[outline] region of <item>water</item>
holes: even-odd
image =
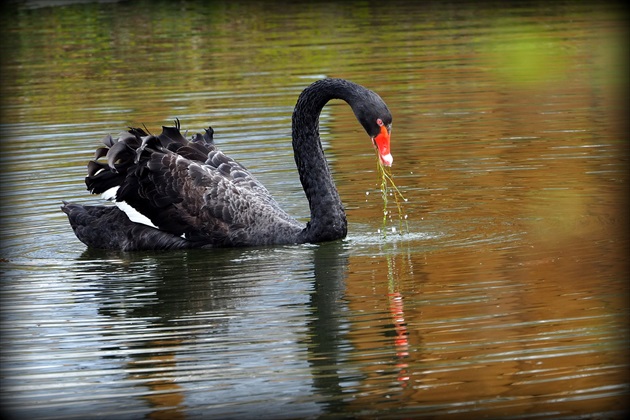
[[[385,9],[366,3],[276,5],[257,3],[93,3],[42,7],[36,2],[21,2],[3,13],[2,112],[2,399],[4,411],[16,418],[346,418],[621,418],[628,406],[628,151],[624,96],[627,86],[627,32],[614,5],[555,3],[545,6],[523,4],[504,6],[390,2]],[[300,90],[323,76],[345,77],[376,90],[387,101],[394,117],[392,144],[394,180],[404,195],[408,227],[399,236],[395,208],[385,227],[375,157],[368,139],[345,104],[333,101],[324,111],[321,124],[324,147],[349,216],[349,238],[334,243],[266,248],[128,254],[88,250],[76,239],[59,208],[61,200],[94,203],[84,187],[85,166],[104,135],[142,124],[154,132],[177,117],[192,132],[212,124],[220,147],[255,173],[291,215],[306,220],[309,212],[295,171],[290,143],[290,113]]]

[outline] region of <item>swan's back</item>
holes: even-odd
[[[159,243],[168,243],[170,247],[247,246],[295,242],[304,227],[285,213],[271,196],[265,187],[241,165],[216,148],[211,127],[203,134],[195,134],[190,141],[182,135],[178,120],[174,127],[164,127],[161,134],[154,136],[138,128],[132,128],[115,139],[108,135],[103,141],[105,146],[96,151],[95,159],[88,164],[87,188],[94,194],[101,194],[118,205],[135,224],[149,225],[136,228],[145,230],[164,239],[156,242],[155,248],[164,248]],[[92,233],[79,236],[77,228],[80,218],[87,219],[86,209],[78,210],[75,204],[73,210],[65,209],[77,236],[89,245],[92,237],[114,235],[117,229],[111,219],[120,219],[120,215],[97,218],[91,225]],[[127,238],[126,248],[134,250],[133,239]],[[115,249],[116,238],[107,242]],[[148,244],[144,243],[137,249],[146,249]]]

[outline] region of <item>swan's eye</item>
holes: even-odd
[[[376,122],[379,126],[383,126],[383,122],[379,117],[376,121]]]

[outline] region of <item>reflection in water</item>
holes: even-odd
[[[98,254],[119,262],[114,276],[101,278],[98,291],[99,311],[111,325],[138,324],[134,327],[104,329],[102,333],[110,344],[102,350],[106,353],[121,353],[115,357],[123,363],[129,384],[148,390],[137,393],[152,406],[151,418],[183,417],[189,401],[198,393],[210,395],[219,387],[228,387],[234,404],[246,395],[267,393],[264,389],[237,389],[235,381],[254,376],[267,377],[264,361],[239,361],[249,350],[247,345],[234,345],[243,340],[252,343],[265,341],[270,331],[257,329],[247,321],[237,322],[236,317],[248,318],[252,302],[246,297],[253,296],[259,311],[269,312],[274,322],[284,322],[272,315],[278,308],[277,296],[266,296],[259,291],[268,282],[276,283],[275,272],[289,273],[296,264],[309,281],[299,286],[302,292],[309,289],[307,301],[298,302],[299,318],[305,320],[306,332],[293,331],[294,337],[287,337],[286,350],[294,357],[301,354],[300,343],[306,346],[307,352],[301,356],[308,362],[309,370],[301,375],[305,383],[312,383],[312,392],[299,398],[309,403],[302,407],[297,402],[288,406],[291,413],[302,412],[310,415],[314,412],[342,413],[346,410],[360,410],[373,403],[374,393],[381,397],[385,391],[391,407],[396,405],[396,397],[409,381],[407,360],[409,348],[402,295],[396,280],[402,271],[410,271],[409,255],[401,259],[391,254],[385,255],[387,292],[377,297],[378,305],[384,308],[385,318],[373,318],[374,327],[360,320],[357,331],[346,293],[348,251],[344,242],[333,242],[298,250],[287,248],[282,251],[282,259],[274,258],[272,273],[267,277],[255,260],[263,261],[269,270],[269,259],[279,252],[272,249],[252,251],[232,250],[219,251],[210,260],[204,252],[191,251],[179,252],[163,259],[154,259],[149,256],[88,250],[82,257],[90,262]],[[380,336],[373,351],[391,353],[391,361],[385,365],[373,362],[373,356],[357,358],[355,350],[365,350],[366,339],[373,334]],[[273,415],[275,409],[268,401],[248,407],[241,404],[235,415],[233,404],[223,401],[230,409],[214,411],[224,417],[250,415],[263,408]],[[201,344],[207,353],[190,366],[187,361]],[[280,381],[291,380],[286,372],[280,371]],[[238,260],[248,260],[249,264],[234,265]],[[177,327],[183,320],[187,320],[185,328]],[[391,382],[389,378],[395,380],[383,390],[383,383]],[[223,353],[228,345],[230,357]]]
[[[395,333],[395,340],[394,340],[397,358],[400,360],[397,366],[400,370],[398,377],[398,381],[400,382],[402,387],[406,387],[409,380],[408,371],[408,364],[404,361],[409,355],[409,349],[408,332],[405,319],[403,296],[399,291],[391,291],[388,295],[391,315]]]
[[[251,344],[265,342],[272,332],[267,328],[260,330],[250,318],[252,309],[259,317],[263,311],[270,322],[281,323],[285,321],[274,316],[283,305],[292,305],[296,311],[295,315],[307,328],[306,332],[290,328],[285,332],[286,348],[282,350],[290,357],[304,357],[311,369],[300,374],[302,386],[285,392],[301,394],[300,389],[312,382],[314,395],[304,395],[304,408],[297,403],[289,405],[291,412],[318,412],[315,402],[322,401],[324,411],[341,411],[344,382],[359,380],[346,363],[351,349],[346,337],[348,328],[344,298],[348,254],[341,241],[298,249],[218,250],[210,260],[206,252],[187,251],[174,253],[165,258],[155,259],[150,255],[87,251],[81,257],[87,261],[105,257],[117,263],[110,275],[100,278],[98,291],[99,311],[112,326],[128,324],[126,328],[107,328],[101,331],[109,345],[101,350],[106,354],[118,353],[129,383],[149,390],[136,393],[152,407],[150,418],[172,418],[185,417],[184,412],[194,394],[203,393],[209,397],[218,388],[229,389],[230,400],[218,405],[227,405],[224,413],[221,408],[212,410],[224,418],[252,415],[259,410],[276,410],[269,401],[276,401],[276,389],[238,389],[237,381],[256,376],[265,383],[279,375],[277,380],[291,382],[290,372],[269,373],[264,360],[245,360]],[[260,292],[268,283],[278,287],[278,273],[291,276],[297,268],[300,278],[309,278],[284,292],[307,294],[308,299],[295,301],[289,294],[279,301],[277,291],[268,295]],[[259,393],[263,396],[270,393],[262,402],[248,406],[238,400]],[[192,354],[197,354],[199,346],[205,348],[206,354],[196,356],[191,366]],[[306,344],[307,352],[301,356],[300,343]]]
[[[311,295],[309,304],[312,318],[308,324],[309,332],[307,338],[307,344],[309,351],[309,363],[312,371],[313,385],[317,392],[323,396],[322,403],[326,411],[339,412],[343,410],[344,402],[344,384],[348,379],[348,371],[343,366],[347,359],[350,352],[350,344],[347,337],[349,327],[347,317],[347,305],[344,298],[345,294],[345,279],[347,272],[348,255],[340,241],[318,246],[314,253],[314,291]]]
[[[347,298],[352,316],[349,337],[356,350],[354,354],[362,357],[360,365],[364,379],[358,387],[352,411],[378,406],[379,412],[407,413],[465,418],[478,411],[499,418],[541,415],[554,417],[559,413],[597,412],[616,417],[628,407],[619,397],[628,391],[626,373],[616,370],[621,354],[627,355],[627,334],[621,325],[626,299],[624,282],[620,279],[607,283],[610,291],[594,285],[590,273],[580,274],[578,261],[590,245],[583,240],[575,242],[558,254],[557,244],[542,241],[535,234],[531,237],[508,236],[467,246],[457,243],[433,250],[406,252],[404,242],[382,247],[373,255],[350,255]],[[613,273],[626,264],[622,249],[610,249],[612,266],[600,270]],[[389,331],[390,341],[383,337],[382,330]]]
[[[139,359],[128,363],[128,368],[130,372],[130,381],[141,382],[148,388],[149,392],[143,394],[142,398],[147,400],[152,411],[145,416],[151,419],[182,419],[186,418],[184,410],[185,397],[182,388],[173,377],[173,373],[177,371],[177,365],[174,353],[166,353]],[[148,342],[149,346],[160,347],[169,347],[181,344],[180,340],[167,340],[163,341]]]
[[[230,278],[226,273],[233,264],[233,259],[241,255],[227,250],[223,255],[220,250],[210,259],[201,254],[176,252],[163,259],[155,259],[148,255],[88,250],[82,255],[85,260],[106,257],[118,262],[119,266],[107,276],[101,278],[99,294],[99,312],[115,325],[127,321],[132,324],[142,321],[135,334],[126,328],[119,332],[114,329],[103,331],[109,342],[115,341],[125,355],[121,360],[129,382],[149,391],[141,391],[137,394],[153,408],[147,417],[157,419],[186,418],[185,412],[186,390],[177,379],[187,372],[181,368],[181,360],[186,358],[187,351],[207,334],[220,334],[228,329],[229,318],[221,316],[199,317],[182,329],[173,324],[173,320],[188,318],[190,314],[221,314],[234,305],[233,301],[250,294],[247,289],[255,285],[222,282],[221,278]],[[112,347],[103,350],[111,352]],[[200,277],[198,273],[208,273]]]
[[[411,384],[410,353],[422,354],[422,341],[410,342],[408,318],[405,308],[406,294],[421,286],[424,274],[416,270],[412,260],[408,244],[393,242],[377,247],[377,254],[368,256],[355,255],[351,257],[350,266],[354,269],[348,277],[348,299],[351,311],[355,314],[349,335],[351,342],[357,350],[353,355],[353,363],[361,369],[364,378],[356,386],[355,398],[351,404],[351,410],[356,412],[376,410],[385,413],[405,405],[406,393]],[[416,280],[411,291],[400,281],[411,276]]]

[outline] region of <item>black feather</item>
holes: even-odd
[[[76,214],[71,220],[77,236],[91,247],[114,247],[116,241],[120,242],[119,248],[130,249],[156,249],[145,243],[151,238],[159,242],[155,247],[162,248],[174,246],[183,247],[180,241],[186,241],[188,247],[237,246],[266,243],[274,238],[272,232],[253,238],[252,233],[262,229],[284,230],[294,235],[302,230],[303,226],[288,216],[271,197],[266,188],[241,165],[217,149],[213,140],[214,130],[210,127],[202,134],[193,135],[191,140],[186,140],[179,130],[179,120],[174,127],[164,127],[159,137],[147,134],[148,130],[132,128],[115,138],[107,136],[102,140],[105,146],[98,149],[93,160],[88,163],[86,185],[91,193],[100,194],[117,185],[116,202],[125,202],[150,220],[158,229],[146,227],[130,221],[124,213],[115,208],[109,210],[85,209],[80,211],[74,207],[65,207],[64,212]],[[97,238],[97,234],[87,229],[89,218],[93,224],[101,216],[102,240]],[[279,225],[270,227],[265,224],[273,220]],[[128,235],[141,235],[135,242]],[[121,233],[126,228],[127,237]],[[252,215],[261,215],[254,219]]]
[[[122,162],[132,156],[132,149],[123,141],[119,141],[112,146],[106,154],[107,158],[108,165],[114,172],[118,172],[115,163],[120,161]]]
[[[204,244],[188,241],[182,238],[157,229],[130,221],[126,215],[116,207],[110,206],[85,206],[64,202],[61,208],[67,215],[74,232],[79,239],[89,247],[104,249],[114,249],[126,251],[145,250],[163,250],[192,248],[201,246]]]
[[[112,137],[112,136],[108,134],[102,139],[102,143],[106,146],[108,147],[112,147],[115,141]]]

